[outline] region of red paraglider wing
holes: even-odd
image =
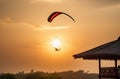
[[[75,23],[75,20],[69,15],[63,12],[53,12],[48,18],[48,22],[52,22],[53,19],[57,16],[61,14],[64,14],[71,18]]]
[[[48,22],[52,22],[53,19],[57,16],[61,14],[61,12],[53,12],[48,18]]]

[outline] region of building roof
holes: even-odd
[[[105,44],[99,46],[89,50],[75,55],[73,55],[74,58],[78,58],[89,59],[103,59],[107,60],[120,59],[120,36],[118,39],[111,42],[109,42]]]

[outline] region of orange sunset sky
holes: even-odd
[[[31,69],[35,69],[33,70],[38,71],[52,72],[59,71],[74,70],[74,71],[78,70],[82,70],[89,71],[92,73],[97,73],[98,71],[98,61],[96,60],[89,60],[91,61],[80,59],[75,59],[74,60],[73,55],[87,50],[97,46],[117,39],[120,35],[120,0],[0,0],[0,72],[16,72],[14,73],[21,71],[30,72]],[[74,22],[68,17],[64,15],[61,15],[55,18],[51,24],[47,20],[48,16],[55,11],[61,11],[67,13],[73,17],[76,21],[77,22]],[[54,39],[58,39],[60,42],[60,46],[61,50],[56,52],[52,45]],[[113,66],[114,61],[109,62],[103,61],[102,67],[103,66]]]

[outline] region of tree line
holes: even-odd
[[[0,74],[0,79],[98,79],[97,74],[91,74],[87,72],[82,71],[84,70],[74,71],[66,71],[60,72],[48,73],[37,71],[38,72],[33,72],[33,70],[29,73],[20,72],[15,74],[11,73],[4,73]]]

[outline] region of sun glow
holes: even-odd
[[[54,39],[52,43],[53,47],[59,49],[61,44],[60,40],[58,39]]]
[[[31,3],[35,3],[43,1],[46,2],[57,3],[63,1],[61,0],[31,0]]]

